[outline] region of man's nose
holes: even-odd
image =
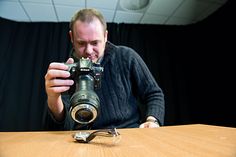
[[[93,50],[93,49],[92,45],[88,44],[87,43],[86,49],[87,50],[85,50],[87,54],[92,54]]]

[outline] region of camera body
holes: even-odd
[[[65,64],[69,66],[68,71],[69,71],[71,75],[71,80],[72,78],[75,82],[75,86],[70,89],[69,93],[71,94],[70,103],[71,104],[69,112],[73,120],[81,124],[88,124],[94,121],[96,118],[99,112],[100,102],[99,98],[95,92],[94,93],[94,89],[97,89],[101,87],[101,79],[103,71],[103,67],[98,63],[93,63],[90,59],[86,58],[81,58],[78,62],[71,64]]]

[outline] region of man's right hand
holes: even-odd
[[[47,72],[45,76],[45,87],[48,98],[48,106],[54,116],[56,120],[60,121],[64,119],[64,106],[61,97],[61,93],[66,91],[70,89],[70,88],[74,83],[74,81],[70,79],[67,79],[70,77],[70,73],[67,71],[68,67],[68,66],[63,63],[60,63],[54,62],[49,65]],[[71,58],[69,58],[66,63],[72,64],[75,61]]]

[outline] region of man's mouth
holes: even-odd
[[[97,59],[97,57],[95,56],[88,56],[89,59],[93,61]]]

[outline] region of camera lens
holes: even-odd
[[[90,109],[84,108],[86,109],[81,109],[76,112],[75,114],[75,118],[81,122],[88,122],[92,120],[93,118],[93,114]]]
[[[97,108],[92,105],[88,103],[80,103],[82,104],[77,104],[72,107],[71,110],[71,116],[73,119],[75,121],[81,124],[88,124],[92,122],[96,119],[98,113],[97,112]]]

